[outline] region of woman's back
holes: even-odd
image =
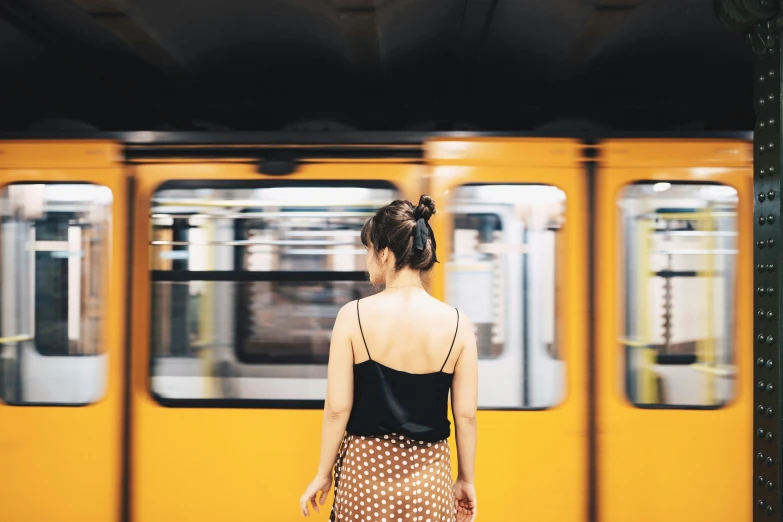
[[[354,352],[353,381],[353,404],[347,427],[349,433],[360,436],[403,435],[417,441],[435,442],[447,439],[450,434],[450,423],[448,419],[448,397],[453,378],[452,373],[444,371],[451,358],[458,331],[459,315],[457,309],[450,309],[451,320],[448,329],[454,333],[445,334],[445,328],[439,328],[446,320],[442,303],[433,299],[421,288],[399,288],[386,291],[372,299],[356,301],[356,329],[361,339],[350,341]],[[371,317],[359,305],[365,301],[371,301]],[[367,338],[376,343],[371,350]],[[375,345],[382,347],[376,352]]]
[[[357,328],[352,337],[355,365],[370,359],[389,368],[412,374],[425,374],[439,372],[452,373],[459,354],[453,348],[458,330],[459,313],[455,309],[434,298],[422,289],[414,287],[391,287],[378,294],[358,301]]]

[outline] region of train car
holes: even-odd
[[[367,282],[359,230],[374,209],[396,198],[432,193],[440,210],[432,220],[441,259],[429,282],[431,293],[465,311],[475,324],[479,350],[479,445],[476,482],[480,500],[479,520],[527,520],[569,522],[749,521],[752,406],[751,279],[752,186],[750,142],[738,139],[578,139],[431,134],[420,139],[318,142],[166,143],[126,140],[0,141],[0,449],[3,519],[76,521],[297,520],[297,499],[316,464],[331,326],[342,304],[380,290]]]

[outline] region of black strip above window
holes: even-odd
[[[408,162],[419,163],[423,161],[423,147],[417,145],[392,147],[377,146],[373,147],[339,146],[326,146],[293,148],[295,147],[276,148],[247,145],[243,146],[224,146],[215,145],[208,147],[146,146],[128,146],[125,151],[127,161],[154,160],[173,158],[202,159],[227,159],[246,158],[260,162],[284,159],[296,163],[311,162],[321,160],[366,160],[387,159],[408,160]]]

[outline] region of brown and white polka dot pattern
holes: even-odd
[[[452,489],[450,450],[447,441],[431,442],[415,441],[405,436],[396,434],[379,437],[365,437],[348,434],[342,443],[335,468],[335,498],[330,520],[340,522],[454,522],[456,515],[456,506]]]

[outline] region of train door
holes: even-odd
[[[626,140],[603,143],[597,184],[596,273],[597,326],[598,502],[600,522],[682,520],[741,522],[751,520],[752,384],[752,272],[752,195],[751,144],[728,141],[650,141]]]
[[[58,520],[63,522],[116,521],[120,517],[124,334],[126,238],[126,176],[117,162],[121,153],[115,143],[83,142],[0,142],[0,293],[3,303],[0,316],[0,519],[18,521]]]
[[[210,150],[198,150],[202,159],[136,164],[133,321],[133,368],[132,519],[138,522],[300,520],[297,499],[315,472],[326,379],[326,367],[331,330],[340,306],[375,290],[366,280],[363,247],[358,236],[362,225],[377,208],[399,197],[417,198],[423,178],[420,146],[416,158],[398,158],[401,148],[378,151],[376,160],[366,148],[345,152],[326,150],[323,155],[346,154],[360,159],[306,160],[295,167],[286,160],[264,162],[259,172],[258,161],[209,160]]]
[[[586,518],[587,494],[586,382],[587,342],[586,183],[579,142],[569,140],[440,139],[430,143],[427,156],[432,168],[431,192],[441,210],[433,221],[442,263],[435,273],[433,288],[437,295],[463,310],[475,324],[479,350],[479,421],[480,431],[476,477],[482,520],[521,520],[581,522]]]

